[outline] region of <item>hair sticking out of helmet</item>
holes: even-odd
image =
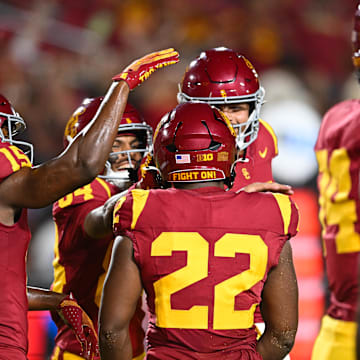
[[[25,122],[19,114],[15,110],[9,101],[4,96],[0,94],[0,136],[1,142],[9,143],[18,147],[27,155],[32,163],[33,161],[33,145],[27,142],[19,140],[15,140],[14,137],[22,132],[27,128]]]
[[[204,51],[194,60],[190,64],[184,75],[182,83],[179,84],[178,103],[201,101],[213,105],[225,105],[243,103],[248,103],[250,107],[250,112],[248,121],[244,124],[233,125],[238,130],[237,143],[238,149],[242,150],[249,146],[257,137],[259,125],[260,110],[264,99],[265,91],[260,85],[258,75],[254,67],[248,59],[232,50],[224,47],[220,47]]]
[[[236,144],[235,140],[236,134],[230,122],[220,110],[205,103],[185,103],[179,105],[162,118],[154,134],[154,160],[163,180],[167,182],[200,182],[222,180],[230,186],[233,179],[232,166],[236,158]]]
[[[359,3],[355,12],[354,21],[354,25],[352,33],[352,44],[353,52],[352,59],[356,74],[358,80],[360,83],[360,5]]]

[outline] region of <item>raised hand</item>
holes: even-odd
[[[155,52],[154,52],[134,61],[121,72],[112,78],[115,81],[124,80],[128,85],[131,90],[142,83],[144,81],[154,72],[158,69],[163,67],[177,63],[179,60],[179,53],[172,48]]]
[[[98,337],[96,332],[92,321],[85,312],[75,300],[69,296],[65,297],[57,307],[57,311],[59,315],[63,320],[73,331],[82,348],[81,356],[88,360],[92,360],[99,357]]]

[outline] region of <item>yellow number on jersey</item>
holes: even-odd
[[[155,300],[155,310],[157,317],[157,326],[168,328],[208,329],[208,306],[195,305],[188,310],[171,309],[171,295],[207,277],[208,275],[209,244],[198,232],[164,232],[153,241],[151,249],[151,256],[171,256],[173,251],[187,251],[187,265],[180,269],[154,282]],[[214,256],[234,258],[236,253],[250,254],[250,268],[220,283],[215,286],[214,313],[213,329],[241,329],[250,328],[253,324],[253,316],[257,303],[253,304],[249,310],[235,310],[235,297],[244,291],[248,290],[258,282],[262,280],[265,275],[268,257],[267,245],[263,241],[260,236],[254,235],[226,234],[215,243]]]
[[[69,206],[73,201],[75,196],[83,196],[85,201],[89,200],[94,198],[92,191],[91,184],[89,184],[82,187],[80,188],[75,190],[74,192],[67,195],[59,200],[58,203],[59,207],[62,208]]]
[[[355,200],[349,198],[349,194],[352,188],[352,183],[350,173],[350,166],[351,162],[346,149],[342,148],[333,151],[328,162],[328,150],[324,149],[316,152],[316,155],[319,166],[319,172],[321,176],[319,184],[319,203],[320,209],[319,214],[319,218],[322,225],[322,231],[323,239],[326,232],[326,225],[338,225],[338,232],[335,238],[337,253],[343,253],[356,252],[360,251],[360,236],[355,230],[355,223],[358,219],[356,209],[356,204]],[[324,242],[324,251],[326,254],[326,248]]]
[[[9,149],[5,148],[0,149],[0,153],[3,153],[10,163],[13,171],[14,172],[18,171],[20,168],[25,167],[30,167],[32,166],[30,161],[26,155],[15,146],[12,145],[8,147],[12,150],[13,153],[10,152]]]

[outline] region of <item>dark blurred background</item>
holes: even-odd
[[[273,126],[279,141],[279,156],[273,163],[276,180],[291,184],[297,188],[296,199],[301,211],[301,229],[293,244],[300,290],[300,325],[292,359],[308,359],[326,300],[326,294],[317,217],[316,178],[317,169],[313,148],[321,118],[327,109],[339,100],[358,96],[358,86],[352,72],[351,55],[351,35],[353,16],[357,2],[353,0],[253,0],[249,1],[231,0],[37,0],[1,0],[0,5],[0,90],[11,102],[27,123],[28,129],[25,135],[35,146],[35,164],[48,160],[62,151],[63,130],[68,119],[84,97],[100,96],[105,93],[113,75],[119,72],[133,60],[147,53],[169,47],[177,48],[181,57],[180,63],[157,72],[145,83],[130,94],[130,101],[140,110],[151,125],[155,126],[162,115],[176,105],[177,86],[188,64],[203,50],[219,46],[225,46],[244,54],[254,65],[266,90],[266,101],[262,111],[262,118]],[[33,237],[28,259],[28,278],[31,285],[49,287],[52,280],[52,265],[54,238],[54,226],[51,220],[51,207],[29,211]],[[41,316],[38,327],[30,328],[31,349],[35,349],[28,359],[45,359],[44,330],[50,340],[47,317]],[[39,340],[41,345],[31,345]]]

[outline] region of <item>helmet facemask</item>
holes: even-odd
[[[149,125],[145,124],[131,123],[133,124],[123,124],[119,126],[119,131],[118,136],[132,135],[136,137],[139,142],[139,147],[135,149],[117,151],[113,151],[109,154],[109,158],[105,165],[104,173],[98,177],[105,179],[109,182],[115,185],[120,189],[126,189],[138,180],[138,171],[141,161],[152,149],[152,130]],[[129,165],[128,166],[114,171],[111,166],[116,162],[119,156],[126,158]],[[134,154],[141,154],[138,160],[134,160]]]
[[[118,136],[127,135],[135,136],[140,143],[138,147],[122,151],[113,151],[110,153],[103,172],[99,177],[105,179],[109,182],[114,184],[121,189],[127,188],[133,183],[137,181],[137,171],[143,156],[152,151],[152,128],[146,124],[136,109],[131,104],[127,103],[118,130]],[[65,128],[64,137],[64,147],[68,146],[73,140],[91,121],[97,112],[103,100],[103,97],[84,99],[82,103],[75,111],[70,118]],[[114,171],[112,165],[116,162],[120,155],[127,159],[129,166]],[[141,159],[134,161],[134,153],[141,153]]]
[[[14,139],[15,136],[23,132],[26,128],[25,122],[19,114],[15,112],[12,107],[13,114],[3,113],[5,112],[0,112],[0,117],[2,125],[0,129],[0,138],[2,142],[7,142],[20,148],[29,158],[31,163],[33,163],[33,144],[23,141]]]

